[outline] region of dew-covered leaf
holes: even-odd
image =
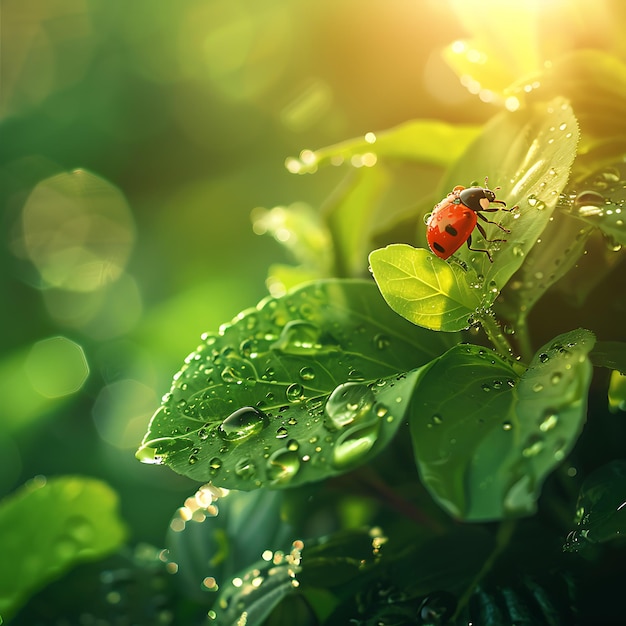
[[[520,77],[536,72],[542,65],[537,31],[539,24],[536,12],[510,3],[493,3],[487,10],[482,11],[462,0],[456,0],[451,4],[466,33],[471,33],[471,39],[453,42],[443,52],[443,57],[467,87],[471,87],[473,93],[488,93],[493,100],[502,100],[508,87]],[[503,24],[514,24],[515,33],[512,37],[510,28],[503,28]]]
[[[626,535],[626,460],[614,460],[589,475],[582,484],[577,503],[574,522],[577,527],[570,532],[564,546],[564,550],[574,552],[582,551],[591,544],[602,543],[618,538],[623,540]]]
[[[173,470],[205,483],[208,479],[222,487],[249,490],[262,486],[281,488],[318,480],[347,470],[374,457],[391,440],[406,411],[421,368],[458,340],[456,336],[443,336],[413,326],[389,309],[373,282],[361,280],[330,280],[306,285],[280,298],[266,298],[256,308],[242,312],[231,324],[223,325],[217,335],[204,335],[201,345],[189,356],[152,420],[137,457],[144,462],[167,463]]]
[[[493,118],[486,126],[483,132],[449,171],[441,191],[443,197],[456,185],[468,186],[474,181],[482,184],[487,175],[490,187],[501,186],[496,196],[507,203],[508,208],[519,207],[516,211],[492,213],[490,218],[512,231],[506,235],[495,226],[485,225],[489,238],[506,238],[506,243],[488,244],[476,233],[471,242],[474,248],[489,248],[493,254],[494,263],[490,262],[486,254],[472,252],[465,245],[455,254],[482,279],[483,304],[488,307],[495,299],[498,293],[523,263],[549,221],[561,192],[567,183],[571,167],[575,157],[578,138],[578,125],[572,109],[564,100],[557,98],[550,103],[514,113],[504,112]]]
[[[3,564],[0,568],[0,610],[5,617],[9,616],[34,592],[78,563],[96,560],[112,552],[120,546],[125,539],[126,531],[117,511],[118,503],[117,495],[104,483],[94,479],[75,476],[63,476],[49,479],[38,478],[31,481],[0,503],[0,542]]]
[[[496,304],[497,313],[510,322],[515,332],[524,326],[526,319],[536,303],[547,291],[553,285],[575,266],[584,252],[592,228],[581,221],[559,211],[555,211],[552,220],[545,227],[540,240],[529,252],[524,262],[505,286]]]
[[[480,305],[480,294],[470,286],[463,269],[455,263],[447,263],[426,250],[414,248],[405,244],[394,244],[370,253],[369,259],[372,272],[384,298],[392,309],[413,323],[433,330],[456,331],[469,327],[468,319]]]
[[[480,127],[475,125],[453,125],[437,120],[414,120],[382,132],[372,133],[313,151],[307,150],[303,151],[298,159],[293,158],[287,159],[287,168],[294,173],[314,173],[318,167],[331,164],[336,165],[347,163],[359,167],[373,165],[378,160],[391,160],[430,164],[446,167],[457,158],[480,131]]]
[[[520,365],[477,346],[460,345],[453,348],[434,363],[420,380],[411,414],[411,430],[417,465],[424,483],[437,502],[453,516],[466,520],[485,520],[533,514],[544,479],[567,455],[576,441],[585,421],[587,394],[592,369],[587,356],[594,343],[593,334],[579,329],[558,337],[538,352],[526,371],[520,372]]]

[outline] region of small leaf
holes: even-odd
[[[565,551],[577,552],[586,548],[589,544],[602,543],[618,538],[623,539],[626,532],[626,460],[615,460],[605,465],[588,476],[581,487],[576,508],[576,514],[575,519],[576,529],[570,532],[564,547]]]
[[[480,295],[470,286],[463,269],[455,263],[447,263],[426,250],[413,248],[405,244],[396,244],[371,252],[369,259],[372,272],[384,298],[393,310],[415,324],[434,330],[455,331],[467,328],[469,324],[468,319],[480,305]]]
[[[588,331],[578,330],[558,337],[539,352],[527,370],[520,376],[519,365],[477,346],[460,345],[453,348],[434,363],[420,380],[413,406],[410,424],[417,464],[424,484],[442,507],[455,517],[466,520],[485,520],[532,514],[545,477],[567,456],[577,439],[585,419],[587,394],[592,369],[586,355],[593,346],[594,338]]]
[[[152,420],[137,457],[146,462],[166,462],[173,470],[205,483],[208,479],[221,487],[249,490],[264,486],[283,488],[336,475],[367,461],[385,447],[395,433],[408,406],[421,368],[457,339],[422,330],[403,320],[390,310],[371,281],[331,280],[306,285],[280,298],[268,298],[222,327],[217,335],[204,335],[202,344],[190,356]]]
[[[352,139],[314,151],[306,150],[302,152],[299,159],[291,158],[287,160],[287,168],[294,173],[314,173],[319,166],[347,163],[360,167],[374,164],[378,160],[392,160],[422,163],[446,167],[455,160],[480,131],[480,127],[473,125],[453,125],[436,120],[414,120],[388,130],[376,133],[368,133],[363,137]]]
[[[103,482],[93,479],[74,476],[64,476],[50,479],[38,478],[31,481],[0,503],[0,544],[4,566],[0,571],[0,609],[5,617],[14,613],[27,598],[50,581],[59,577],[77,563],[99,559],[117,549],[125,539],[126,530],[117,513],[118,502],[117,495]]]

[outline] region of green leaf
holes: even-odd
[[[103,482],[93,479],[75,476],[64,476],[46,480],[42,477],[34,479],[0,503],[0,542],[3,566],[0,570],[0,609],[5,617],[12,615],[33,593],[49,582],[59,577],[77,563],[99,559],[117,549],[125,540],[126,530],[117,512],[118,502],[117,495]]]
[[[473,242],[473,247],[488,247],[493,251],[494,263],[490,262],[486,254],[476,253],[464,246],[455,254],[482,279],[483,306],[489,306],[514,273],[519,269],[549,222],[560,194],[567,182],[576,153],[578,134],[577,122],[571,107],[563,100],[557,98],[548,104],[515,113],[502,113],[491,120],[482,133],[448,172],[442,192],[442,198],[456,185],[468,186],[474,181],[482,182],[488,175],[490,186],[501,185],[502,189],[497,194],[498,198],[506,202],[508,207],[519,206],[515,213],[492,214],[494,219],[513,232],[505,236],[497,227],[487,225],[487,234],[490,239],[504,237],[508,242],[499,244],[487,244],[477,235]]]
[[[371,281],[353,280],[328,280],[304,286],[280,298],[266,298],[256,308],[242,312],[231,324],[223,325],[217,335],[204,335],[202,344],[189,356],[152,420],[137,457],[146,462],[164,462],[177,472],[203,482],[210,480],[222,487],[249,490],[262,486],[281,488],[318,480],[343,472],[370,459],[389,443],[404,416],[421,368],[458,339],[424,331],[403,320],[390,310]]]
[[[314,151],[306,150],[301,153],[299,159],[291,158],[287,160],[287,168],[294,173],[315,173],[320,166],[348,163],[358,167],[373,165],[379,160],[390,160],[414,162],[446,167],[456,159],[480,131],[480,127],[475,125],[453,125],[437,120],[413,120],[388,130],[377,133],[368,133],[363,137],[352,139]]]
[[[582,484],[577,503],[575,519],[576,528],[569,533],[564,547],[566,551],[577,552],[586,548],[591,544],[598,543],[603,543],[617,538],[624,539],[626,531],[626,460],[616,460],[607,464],[590,474]]]
[[[235,626],[242,623],[248,626],[260,626],[270,614],[275,607],[287,596],[295,592],[298,584],[296,576],[300,569],[300,556],[294,556],[295,550],[279,563],[260,561],[255,563],[236,577],[237,584],[229,584],[225,591],[221,593],[216,606],[216,621],[220,624]]]
[[[519,375],[520,365],[477,346],[460,345],[453,348],[434,363],[420,380],[412,410],[410,425],[417,465],[424,484],[440,505],[456,518],[467,520],[489,520],[534,513],[544,478],[567,456],[578,437],[586,417],[586,398],[592,370],[586,355],[593,346],[594,338],[588,331],[578,330],[560,336],[539,351],[526,371]]]
[[[252,492],[233,491],[207,498],[211,490],[220,491],[211,486],[204,486],[175,513],[169,529],[166,543],[169,553],[169,560],[178,564],[177,575],[187,588],[205,594],[200,588],[199,582],[209,577],[215,579],[216,584],[208,590],[213,591],[230,582],[236,574],[255,562],[263,552],[279,550],[287,544],[292,532],[290,525],[285,523],[280,511],[284,492],[259,490]]]
[[[617,370],[622,373],[626,372],[626,343],[614,341],[598,341],[591,352],[589,356],[593,365],[607,368]]]
[[[371,248],[371,234],[376,222],[373,218],[382,196],[390,184],[390,173],[382,167],[360,169],[354,172],[332,196],[326,209],[327,219],[334,240],[337,259],[337,274],[341,276],[360,276],[367,269],[367,255]]]
[[[372,272],[384,298],[392,309],[413,323],[433,330],[456,331],[469,327],[468,319],[480,305],[480,295],[471,287],[463,269],[455,263],[447,263],[426,250],[414,248],[405,244],[395,244],[373,251],[370,255],[369,260]]]
[[[626,245],[626,212],[623,212],[623,207],[626,200],[626,190],[623,183],[626,178],[626,165],[622,163],[615,163],[595,173],[580,184],[581,192],[569,194],[573,199],[570,204],[570,209],[573,215],[587,224],[597,228],[603,233],[613,248],[617,251]]]
[[[536,303],[546,292],[551,287],[573,268],[584,253],[592,228],[584,224],[579,220],[559,211],[555,211],[553,217],[542,233],[541,241],[531,249],[523,264],[508,282],[496,304],[496,312],[510,322],[514,330],[518,331],[525,325],[525,321]]]

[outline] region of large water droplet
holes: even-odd
[[[333,449],[333,465],[337,468],[342,468],[353,464],[367,454],[377,441],[378,435],[380,428],[380,419],[374,419],[367,423],[354,426],[339,436]]]
[[[303,399],[304,389],[301,384],[293,383],[287,388],[286,393],[286,398],[291,402],[298,402]]]
[[[255,407],[242,407],[227,417],[219,427],[218,432],[222,438],[228,441],[242,441],[262,431],[269,424],[269,420],[267,416]]]
[[[348,382],[338,386],[331,394],[325,406],[325,426],[332,430],[340,429],[356,421],[363,420],[371,411],[375,401],[375,397],[373,393],[367,386],[360,383]]]
[[[315,377],[315,372],[313,368],[311,367],[306,366],[306,367],[301,368],[299,372],[300,378],[305,381],[310,381],[314,379]]]
[[[296,450],[283,449],[273,453],[268,460],[267,465],[267,477],[273,484],[289,482],[298,471],[300,466],[300,459]]]
[[[301,355],[320,351],[324,349],[323,342],[321,339],[321,331],[318,326],[309,322],[302,320],[291,320],[283,328],[277,341],[272,344],[272,349],[278,350],[284,353],[289,354]]]

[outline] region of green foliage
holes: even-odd
[[[254,309],[245,311],[214,335],[206,335],[197,350],[189,356],[159,411],[155,414],[138,455],[139,459],[168,464],[176,471],[201,481],[211,480],[222,487],[250,490],[263,486],[290,487],[341,473],[373,458],[390,441],[403,420],[422,367],[455,339],[424,331],[398,318],[387,306],[371,281],[331,280],[303,286],[280,298],[267,298]]]
[[[590,545],[608,542],[612,540],[620,541],[623,545],[626,528],[626,460],[614,460],[591,473],[585,480],[581,487],[576,507],[575,522],[576,528],[569,533],[564,546],[565,550],[573,552],[583,551],[589,549]]]
[[[611,411],[624,407],[624,343],[596,340],[594,331],[561,329],[552,340],[537,342],[528,324],[543,297],[558,290],[579,304],[613,268],[626,233],[622,216],[624,170],[596,112],[604,98],[615,99],[621,90],[621,64],[583,52],[558,60],[570,73],[579,58],[584,76],[593,57],[602,60],[593,104],[587,103],[576,80],[540,66],[530,23],[520,25],[523,53],[509,49],[509,62],[542,79],[507,83],[509,69],[503,61],[483,67],[455,56],[461,48],[496,58],[491,29],[446,53],[452,65],[475,76],[510,105],[479,129],[420,120],[314,151],[306,150],[285,164],[292,173],[311,174],[328,165],[345,167],[347,175],[317,215],[301,205],[256,211],[255,232],[271,234],[291,251],[299,267],[271,268],[269,286],[281,296],[267,299],[204,338],[177,375],[136,456],[142,461],[165,464],[188,477],[228,488],[277,492],[256,498],[246,493],[243,518],[258,512],[261,562],[245,548],[249,528],[234,529],[229,508],[221,523],[208,518],[204,542],[188,525],[173,530],[171,554],[196,580],[207,575],[221,582],[209,616],[221,624],[283,624],[290,610],[304,624],[364,624],[560,623],[573,619],[572,586],[565,575],[545,578],[537,562],[558,570],[564,563],[554,544],[571,552],[618,537],[622,531],[623,467],[617,461],[583,483],[574,524],[578,525],[565,542],[572,502],[555,501],[556,484],[577,475],[575,466],[565,467],[582,441],[594,365],[614,369],[608,394]],[[487,240],[474,232],[473,246],[490,251],[491,256],[462,247],[449,259],[443,260],[425,248],[424,222],[430,209],[456,186],[490,185],[508,210],[491,214],[509,232],[501,243],[497,226],[487,225]],[[595,241],[604,241],[598,272],[571,278]],[[420,194],[407,204],[403,190],[409,170],[420,180]],[[545,508],[561,521],[556,535],[550,523],[533,526]],[[333,490],[353,498],[353,527]],[[517,527],[539,538],[521,555]],[[282,515],[292,541],[271,531]],[[375,284],[363,278],[367,258]],[[485,522],[500,522],[496,532],[488,532]],[[297,509],[313,502],[310,515]]]
[[[71,476],[66,476],[45,480],[34,479],[20,490],[0,503],[0,537],[3,565],[0,569],[0,610],[5,617],[13,615],[29,595],[80,562],[97,560],[119,548],[126,536],[126,530],[118,515],[118,500],[116,494],[105,484],[98,480]]]
[[[416,393],[420,403],[415,403],[411,417],[411,428],[417,465],[423,482],[439,503],[453,516],[468,520],[488,520],[533,513],[544,479],[568,454],[580,434],[586,415],[586,395],[591,377],[591,367],[586,357],[594,342],[593,336],[585,331],[577,331],[559,337],[539,351],[527,369],[521,372],[518,364],[477,346],[465,345],[455,347],[440,358],[421,379]],[[454,395],[445,393],[452,379],[458,392]]]

